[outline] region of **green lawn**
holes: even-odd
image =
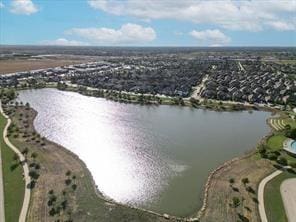
[[[25,186],[22,175],[23,171],[21,166],[19,165],[14,169],[12,171],[11,167],[13,164],[13,159],[14,153],[4,142],[2,137],[4,128],[6,123],[6,119],[0,113],[0,145],[1,149],[2,161],[3,166],[2,167],[3,171],[4,183],[4,190],[5,208],[5,212],[6,222],[17,222],[19,216],[23,201]]]
[[[273,136],[269,138],[268,137],[267,144],[271,149],[273,151],[280,150],[282,149],[284,140],[288,138],[286,137],[285,136],[281,134],[278,134]]]
[[[281,195],[280,190],[280,186],[282,182],[286,179],[296,177],[296,174],[287,172],[284,172],[267,183],[267,184],[264,191],[264,198],[265,202],[264,203],[268,220],[270,222],[287,222],[287,220]]]
[[[288,163],[295,162],[296,162],[296,158],[288,154],[282,149],[284,140],[288,139],[281,133],[279,133],[275,135],[268,138],[267,143],[268,147],[272,150],[270,151],[279,151],[281,152],[281,156],[286,158],[288,161]]]

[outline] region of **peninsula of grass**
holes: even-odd
[[[265,188],[264,195],[264,203],[267,216],[269,222],[286,222],[288,221],[286,216],[284,207],[280,190],[280,186],[284,180],[291,178],[296,178],[296,173],[292,171],[286,171],[281,174],[273,179],[269,182],[267,184]]]
[[[25,184],[23,178],[23,172],[22,168],[20,164],[15,164],[16,162],[14,159],[14,153],[5,143],[3,139],[3,131],[6,124],[6,120],[1,113],[0,116],[0,133],[1,135],[0,142],[2,161],[3,178],[4,186],[4,198],[5,214],[6,222],[16,222],[18,221],[23,201],[24,194],[25,188]]]

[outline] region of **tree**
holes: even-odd
[[[240,199],[237,197],[233,197],[232,200],[232,204],[230,205],[234,208],[237,208],[240,204]]]
[[[31,155],[31,158],[33,158],[34,162],[37,157],[39,155],[35,152],[34,151]]]
[[[28,148],[24,148],[22,151],[23,156],[24,155],[27,155],[29,151]]]
[[[296,162],[292,162],[288,164],[291,166],[291,167],[296,169]]]
[[[245,185],[249,183],[249,179],[248,178],[244,178],[240,181]]]
[[[27,111],[30,107],[30,104],[28,102],[25,104]]]
[[[72,184],[72,189],[75,191],[77,189],[77,185],[76,184]]]
[[[39,174],[36,172],[38,171],[32,170],[29,171],[29,176],[34,179],[37,180],[39,178]]]
[[[291,130],[291,125],[287,124],[286,123],[285,128],[286,132],[287,130]]]
[[[230,178],[229,181],[231,187],[235,182],[235,179],[234,178]]]
[[[258,148],[258,151],[261,155],[266,154],[267,148],[269,148],[265,145],[261,144]]]
[[[15,153],[14,152],[13,159],[14,161],[18,161],[19,160],[19,156]]]
[[[72,179],[66,179],[65,182],[66,185],[70,185],[72,181],[70,180]]]
[[[286,161],[288,160],[284,157],[280,156],[277,160],[278,163],[282,165],[286,166],[288,162]]]
[[[286,130],[285,134],[286,136],[295,140],[296,138],[296,128],[290,130]]]

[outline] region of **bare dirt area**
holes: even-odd
[[[294,179],[288,179],[284,181],[283,182],[280,187],[281,194],[283,199],[284,205],[289,222],[290,221],[296,221],[296,178],[292,178]]]
[[[35,70],[48,68],[52,68],[56,67],[61,66],[76,64],[87,62],[88,60],[81,57],[77,58],[54,58],[34,59],[36,60],[30,59],[18,59],[0,60],[0,74],[12,73],[17,72]]]
[[[227,166],[214,174],[212,178],[208,192],[208,205],[201,219],[202,222],[210,222],[215,221],[224,222],[251,221],[255,222],[260,221],[260,215],[259,217],[257,194],[258,185],[262,179],[271,173],[275,169],[269,160],[259,159],[254,155],[236,161]]]
[[[39,176],[36,180],[36,184],[32,190],[30,206],[27,217],[27,222],[43,221],[47,222],[56,221],[91,221],[112,222],[125,221],[134,222],[138,221],[149,222],[176,221],[176,219],[166,219],[163,217],[155,214],[121,205],[110,201],[106,201],[95,188],[91,175],[83,162],[74,154],[62,147],[39,136],[39,134],[34,130],[33,121],[37,114],[33,109],[22,107],[18,107],[11,112],[10,116],[14,124],[14,130],[10,136],[12,142],[23,151],[27,148],[26,155],[30,166],[35,163],[30,169],[38,172]],[[36,166],[37,163],[41,169],[35,170]],[[33,152],[35,157],[32,159]]]

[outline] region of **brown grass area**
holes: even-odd
[[[259,212],[258,214],[257,192],[258,186],[261,180],[268,175],[275,169],[270,162],[270,161],[262,159],[257,159],[254,155],[237,161],[236,161],[220,171],[219,171],[214,175],[209,189],[208,205],[201,220],[203,222],[211,222],[215,221],[224,222],[234,222],[241,221],[238,214],[240,214],[247,218],[251,222],[256,222],[260,221]],[[238,197],[240,200],[240,205],[236,209],[230,206],[233,197]],[[244,178],[248,178],[250,182],[246,186],[240,181]],[[247,186],[251,186],[255,193],[249,192],[246,189]],[[236,182],[231,186],[229,180],[232,177]]]
[[[65,59],[61,59],[55,58],[57,59],[47,59],[33,60],[25,59],[5,60],[0,60],[0,74],[11,73],[23,71],[37,70],[38,69],[50,68],[67,65],[76,64],[82,63],[87,61],[81,58],[73,59],[69,59],[63,58]]]
[[[33,222],[37,221],[50,222],[59,219],[68,219],[64,210],[61,215],[65,215],[65,218],[49,216],[49,212],[50,208],[47,204],[48,198],[48,191],[53,190],[58,198],[63,198],[61,193],[65,188],[67,192],[66,198],[70,202],[66,212],[71,211],[73,221],[77,221],[81,222],[85,221],[120,222],[126,221],[131,222],[139,222],[137,221],[150,222],[176,221],[174,218],[169,220],[151,213],[136,209],[130,208],[126,206],[107,201],[100,197],[94,186],[92,178],[84,163],[74,154],[62,147],[45,139],[39,139],[45,143],[42,147],[41,142],[36,142],[36,139],[32,140],[35,131],[32,123],[37,113],[31,109],[26,109],[20,106],[11,116],[13,121],[19,129],[18,137],[14,138],[14,132],[10,138],[15,145],[21,149],[28,146],[29,150],[28,158],[32,152],[36,152],[39,156],[35,159],[41,165],[40,176],[35,187],[32,191],[30,206],[27,218],[27,222]],[[66,173],[69,169],[76,177],[75,182],[77,185],[77,190],[75,191],[65,185]],[[30,136],[24,138],[24,131]],[[24,126],[28,123],[28,127]],[[29,164],[31,160],[29,159]]]

